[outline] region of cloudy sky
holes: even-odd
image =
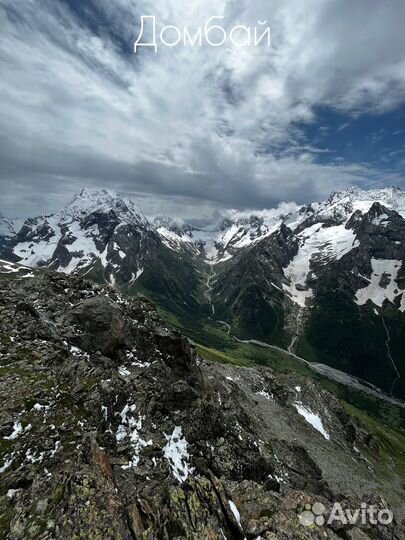
[[[131,196],[148,215],[161,212],[182,217],[208,216],[225,208],[268,208],[281,201],[301,202],[322,199],[333,190],[355,184],[364,187],[404,185],[405,81],[405,1],[397,0],[0,0],[0,211],[9,216],[47,213],[60,208],[80,187],[106,187]],[[159,47],[157,53],[145,46],[134,55],[133,43],[139,35],[140,15],[155,15],[158,27],[172,24],[195,33],[211,16],[224,16],[222,24],[228,31],[238,23],[253,28],[266,19],[272,31],[272,45],[238,47],[227,42],[222,47],[196,46]]]

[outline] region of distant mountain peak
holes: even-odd
[[[186,232],[192,230],[192,227],[183,220],[179,218],[174,218],[167,216],[163,215],[159,215],[155,217],[153,222],[156,228],[160,228],[163,227],[169,230],[176,232],[176,233],[181,232]]]
[[[384,200],[388,200],[399,195],[405,198],[405,192],[400,187],[394,186],[390,186],[379,188],[363,189],[357,186],[352,186],[346,189],[338,190],[331,193],[327,201],[329,203],[333,204],[341,201],[347,198],[351,200],[374,200],[379,201]]]
[[[127,222],[137,223],[144,226],[149,227],[149,222],[142,212],[129,198],[121,196],[113,191],[104,189],[95,189],[83,188],[81,191],[74,195],[72,199],[61,212],[61,216],[62,222],[71,218],[77,219],[88,214],[98,212],[106,214],[111,211],[114,211],[122,221]]]

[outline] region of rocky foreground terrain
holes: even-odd
[[[405,539],[405,527],[401,521],[405,492],[402,480],[375,466],[380,462],[378,441],[344,411],[338,400],[311,381],[294,374],[276,376],[267,368],[251,368],[208,362],[199,357],[190,341],[164,325],[149,302],[123,296],[114,289],[91,284],[82,278],[44,272],[0,280],[0,538],[13,540],[44,539],[98,539],[102,540],[231,539]],[[327,510],[337,501],[350,508],[359,508],[362,501],[380,508],[391,507],[396,518],[391,525],[302,525],[298,516],[307,506],[320,501]]]

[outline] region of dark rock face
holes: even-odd
[[[76,338],[77,345],[84,350],[94,352],[99,351],[104,355],[108,356],[114,354],[114,352],[125,344],[125,322],[120,309],[118,305],[106,297],[101,296],[83,300],[68,313],[67,317],[81,332]]]
[[[375,472],[365,454],[379,449],[368,433],[344,412],[339,402],[315,384],[290,375],[279,379],[267,368],[245,368],[204,362],[185,338],[165,326],[147,301],[125,298],[112,289],[93,286],[78,277],[69,278],[56,274],[42,274],[30,279],[0,280],[0,537],[12,540],[81,538],[125,540],[286,539],[309,538],[403,538],[404,530],[396,521],[387,527],[367,525],[337,532],[331,525],[312,529],[300,524],[299,515],[309,503],[320,502],[329,510],[333,501],[345,499],[353,508],[370,499],[367,493],[380,493],[400,512],[396,484]],[[299,406],[315,415],[323,425],[324,435],[297,412]],[[375,503],[381,507],[387,504],[378,496]]]
[[[285,280],[283,269],[297,252],[298,245],[291,230],[282,224],[280,230],[239,254],[227,265],[214,282],[213,292],[217,317],[226,321],[235,318],[241,321],[241,329],[244,335],[250,335],[261,339],[265,338],[270,341],[282,342],[285,335],[284,306],[284,295],[282,291],[282,284]]]
[[[388,209],[376,201],[367,213],[360,219],[353,219],[353,215],[345,228],[352,228],[356,232],[356,236],[363,250],[368,252],[371,257],[389,260],[394,259],[398,260],[402,259],[404,250],[405,228],[405,220],[395,211]]]

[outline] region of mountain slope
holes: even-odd
[[[112,288],[93,285],[80,277],[46,272],[30,279],[0,280],[0,437],[0,537],[29,540],[95,538],[166,540],[170,538],[201,540],[280,538],[287,539],[389,538],[400,540],[403,536],[403,489],[400,472],[405,460],[399,448],[404,434],[382,428],[373,435],[330,394],[316,384],[296,374],[276,375],[268,369],[240,367],[203,360],[187,340],[164,324],[147,301],[125,297]],[[392,508],[396,519],[389,525],[356,524],[336,530],[336,526],[304,527],[299,518],[306,504],[323,503],[326,518],[337,499],[347,508],[360,508],[361,504]],[[375,429],[372,419],[363,414],[362,419]],[[391,445],[389,458],[384,454],[387,443]]]
[[[356,189],[334,194],[324,203],[312,205],[288,217],[277,231],[242,251],[217,269],[212,295],[217,317],[231,324],[232,330],[242,336],[257,338],[288,348],[310,360],[326,363],[376,384],[386,391],[404,398],[404,385],[405,285],[404,281],[405,265],[405,194],[398,189],[363,192]]]

